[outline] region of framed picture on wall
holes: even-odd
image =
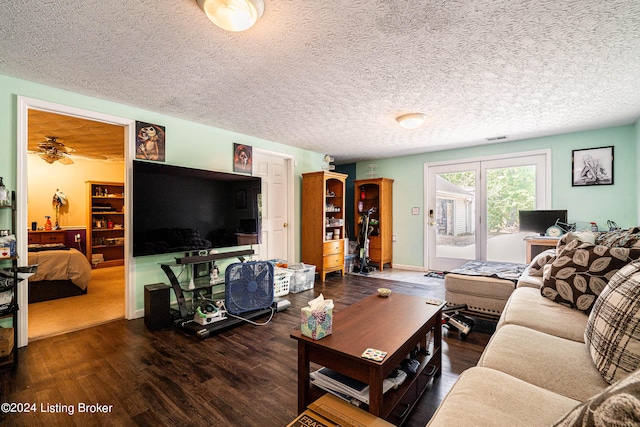
[[[136,121],[136,159],[165,162],[165,127],[149,123]]]
[[[572,152],[572,186],[612,185],[614,182],[614,146],[574,150]]]
[[[252,147],[247,145],[234,143],[234,158],[233,171],[236,172],[251,174],[252,172]]]

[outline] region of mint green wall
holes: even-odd
[[[636,135],[635,140],[636,152],[635,163],[635,167],[636,175],[635,173],[636,191],[636,216],[637,220],[636,223],[640,225],[640,118],[635,124]],[[635,175],[631,175],[632,177]]]
[[[570,221],[579,225],[593,221],[603,227],[610,218],[623,228],[640,224],[640,215],[638,205],[640,198],[637,180],[640,175],[635,164],[640,164],[640,155],[636,148],[640,139],[640,131],[634,125],[565,134],[520,141],[429,153],[356,163],[357,179],[366,178],[371,163],[377,164],[377,175],[394,179],[393,224],[397,240],[394,244],[393,262],[400,265],[413,266],[424,266],[424,244],[423,240],[424,212],[424,163],[430,163],[475,158],[544,149],[550,149],[552,161],[552,209],[568,209]],[[571,150],[607,146],[614,145],[614,186],[571,187]],[[411,215],[411,207],[420,207],[420,215]]]
[[[319,170],[322,160],[323,154],[301,149],[176,118],[137,108],[89,97],[50,87],[22,80],[0,75],[0,176],[4,177],[7,188],[15,190],[17,169],[16,161],[17,149],[17,97],[22,96],[125,118],[159,124],[165,126],[167,132],[166,163],[191,167],[232,172],[233,143],[241,143],[271,151],[293,156],[297,164],[294,170],[295,191],[296,243],[296,262],[300,259],[300,208],[301,173]],[[143,292],[145,284],[168,281],[157,263],[168,259],[165,257],[146,257],[135,259],[134,266],[136,273],[136,309],[143,309]],[[0,221],[5,221],[0,228],[7,228],[8,219],[0,217]]]

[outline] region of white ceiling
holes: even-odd
[[[265,0],[265,14],[251,30],[232,34],[213,26],[193,0],[119,0],[45,1],[22,0],[0,2],[0,74],[7,75],[331,155],[337,163],[418,153],[487,143],[486,138],[507,135],[512,140],[632,123],[640,117],[640,0],[477,0],[457,1],[407,0]],[[394,120],[398,114],[417,111],[428,114],[427,123],[416,130],[403,130]]]

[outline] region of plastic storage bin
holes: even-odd
[[[294,274],[291,279],[290,290],[291,293],[296,293],[308,290],[313,289],[315,280],[315,272],[316,266],[302,263],[291,265],[286,270]]]
[[[353,268],[355,263],[356,258],[356,254],[345,254],[344,259],[344,270],[346,274],[353,272]]]

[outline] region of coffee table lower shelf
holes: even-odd
[[[418,359],[421,363],[418,372],[414,375],[406,379],[405,382],[396,389],[392,389],[385,393],[383,397],[383,405],[380,417],[395,425],[402,425],[414,407],[417,402],[427,389],[431,381],[440,376],[440,369],[437,365],[430,364],[431,356],[421,353]],[[310,399],[314,401],[326,393],[322,388],[310,385]],[[358,406],[365,411],[369,411],[369,406],[365,404]]]

